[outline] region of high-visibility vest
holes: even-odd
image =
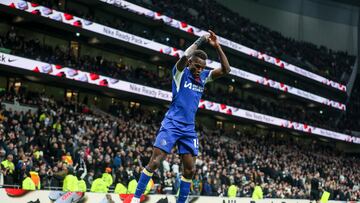
[[[136,190],[137,185],[137,181],[134,179],[130,181],[128,185],[128,189],[127,193],[130,194],[134,194]]]
[[[256,200],[263,199],[263,194],[262,190],[260,186],[255,186],[252,196],[252,199]]]
[[[45,113],[42,113],[39,118],[39,120],[40,122],[45,120],[46,116]]]
[[[43,155],[43,152],[41,151],[35,151],[33,155],[34,155],[35,159],[37,159],[37,161],[40,157],[40,155]]]
[[[62,127],[60,123],[54,123],[53,126],[53,130],[54,128],[57,132],[61,132]]]
[[[8,160],[5,160],[1,162],[1,165],[3,165],[3,168],[7,169],[8,167]]]
[[[78,183],[78,192],[86,192],[87,190],[86,182],[83,180],[79,180]]]
[[[232,198],[235,197],[236,197],[237,191],[237,187],[235,185],[231,185],[228,189],[228,197]]]
[[[5,169],[9,169],[9,174],[12,174],[14,171],[15,167],[13,163],[13,162],[10,161],[6,159],[7,160],[2,161],[1,163],[4,167]]]
[[[90,192],[91,190],[91,192],[102,193],[106,193],[108,192],[108,188],[106,183],[105,182],[102,178],[98,178],[94,180],[92,184]]]
[[[31,178],[29,177],[27,177],[23,180],[22,185],[22,189],[25,190],[34,190],[36,189],[35,184]]]
[[[38,189],[42,188],[41,187],[41,183],[40,178],[37,172],[33,171],[30,171],[30,175],[32,180],[37,188]]]
[[[152,179],[151,178],[147,185],[144,193],[145,195],[149,193],[153,187],[154,185],[154,183]]]
[[[63,191],[68,192],[77,192],[78,190],[78,180],[76,176],[70,174],[66,176],[63,182]]]
[[[122,183],[118,183],[115,188],[114,193],[117,194],[126,194],[127,193],[127,189]]]
[[[113,183],[113,179],[111,174],[107,173],[103,173],[102,175],[102,179],[104,180],[108,187],[112,185]]]

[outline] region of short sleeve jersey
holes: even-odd
[[[212,81],[210,76],[211,70],[205,70],[201,72],[198,78],[195,78],[190,71],[188,67],[184,68],[181,72],[177,70],[176,66],[174,66],[172,72],[173,77],[172,84],[172,92],[173,98],[169,109],[166,114],[167,118],[186,124],[195,124],[195,115],[198,108],[199,103],[203,93],[205,84]]]

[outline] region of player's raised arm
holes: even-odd
[[[215,79],[227,74],[231,71],[229,63],[227,58],[221,47],[221,46],[214,32],[210,30],[209,29],[210,35],[208,39],[210,45],[215,48],[218,54],[220,60],[221,66],[221,67],[214,69],[211,73],[211,79]]]
[[[192,53],[194,51],[200,47],[203,44],[208,41],[208,39],[209,35],[204,35],[200,37],[191,45],[191,46],[186,49],[183,56],[177,61],[176,66],[177,70],[181,72],[186,67],[188,60]]]

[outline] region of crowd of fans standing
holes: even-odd
[[[153,140],[164,112],[154,111],[139,107],[128,107],[114,103],[108,110],[116,117],[93,114],[87,106],[71,101],[56,101],[43,95],[28,97],[7,92],[0,95],[1,102],[14,100],[22,104],[34,105],[39,106],[38,112],[19,112],[14,110],[2,108],[0,112],[0,161],[8,160],[13,163],[13,167],[2,167],[2,173],[6,185],[20,185],[24,174],[29,170],[35,171],[39,174],[42,188],[60,188],[70,166],[76,170],[86,167],[87,173],[84,179],[89,189],[94,179],[110,169],[114,182],[109,186],[113,189],[118,182],[127,185],[132,179],[138,179],[142,169],[150,159]],[[229,185],[236,185],[238,189],[237,196],[244,197],[250,197],[255,185],[261,185],[265,198],[309,198],[311,180],[318,174],[321,189],[331,192],[330,199],[345,200],[355,200],[359,199],[360,174],[358,170],[359,164],[359,157],[346,155],[330,147],[323,146],[314,140],[307,144],[271,131],[259,131],[253,127],[235,131],[211,130],[202,125],[198,126],[200,141],[200,154],[196,162],[196,175],[193,180],[192,191],[193,195],[203,195],[226,196]],[[179,186],[179,179],[182,167],[179,156],[175,153],[167,157],[153,177],[155,187],[153,192],[175,194]]]

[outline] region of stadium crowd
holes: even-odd
[[[259,24],[252,22],[248,19],[229,9],[214,0],[207,0],[194,2],[190,0],[179,1],[171,0],[163,0],[157,1],[149,0],[145,1],[141,0],[128,0],[131,2],[148,8],[175,19],[191,24],[204,30],[213,29],[221,36],[271,56],[277,57],[286,61],[306,68],[311,71],[328,77],[337,81],[346,82],[352,70],[351,66],[355,63],[355,56],[352,56],[345,52],[331,50],[324,46],[318,46],[308,42],[298,41],[284,36],[280,33]],[[348,74],[342,78],[343,73]]]
[[[351,93],[349,101],[347,106],[347,110],[346,114],[342,116],[338,125],[340,129],[350,129],[354,131],[360,132],[360,120],[358,119],[358,115],[360,115],[360,82],[358,78],[354,83],[354,87],[352,92]]]
[[[60,44],[59,46],[44,44],[37,38],[26,38],[22,35],[19,35],[15,27],[12,26],[4,36],[0,36],[0,47],[10,49],[12,54],[50,63],[53,64],[57,64],[76,69],[95,73],[123,80],[129,80],[135,82],[140,82],[146,85],[150,85],[158,88],[163,87],[171,87],[171,77],[169,77],[169,72],[160,79],[154,72],[150,71],[145,67],[134,67],[130,64],[126,64],[120,60],[118,61],[109,61],[103,56],[93,56],[81,54],[79,58],[72,54],[72,50],[68,47],[66,49],[62,49]]]
[[[164,74],[159,75],[158,70],[152,70],[147,67],[140,67],[125,63],[121,60],[117,61],[111,61],[105,56],[93,56],[81,54],[78,58],[73,55],[71,49],[61,49],[60,46],[51,46],[41,43],[39,39],[27,38],[18,34],[15,28],[11,27],[9,31],[4,36],[0,36],[0,46],[11,50],[13,54],[51,63],[52,64],[58,64],[76,69],[100,74],[115,78],[166,90],[171,91],[171,83],[170,68],[163,68]],[[243,97],[241,93],[242,90],[232,85],[225,89],[218,88],[213,85],[209,85],[203,98],[212,101],[234,106],[235,107],[242,108],[260,113],[266,114],[327,129],[350,133],[348,130],[356,128],[356,121],[350,122],[346,122],[346,125],[338,125],[335,119],[324,114],[320,114],[316,111],[309,109],[294,105],[283,100],[269,101],[271,100],[263,100],[259,97],[253,96]]]
[[[157,1],[129,0],[129,1],[161,13],[165,15],[187,23],[189,23],[204,30],[212,29],[221,36],[266,54],[282,59],[287,62],[294,64],[331,79],[335,81],[339,81],[343,83],[347,82],[352,71],[352,67],[355,62],[355,57],[343,51],[335,51],[323,46],[318,46],[308,42],[298,41],[284,36],[279,33],[259,24],[252,22],[218,3],[214,0],[198,1],[194,2],[189,0],[182,1],[166,0]],[[99,14],[92,8],[87,7],[83,10],[80,9],[85,7],[83,5],[78,8],[72,8],[59,5],[57,0],[48,1],[40,0],[34,0],[48,7],[68,12],[86,19],[135,34],[176,48],[185,49],[186,47],[184,39],[161,31],[159,29],[141,25],[135,22],[131,22],[119,16],[104,18],[104,13]]]
[[[164,112],[158,111],[151,111],[145,107],[129,107],[115,103],[108,109],[114,116],[94,114],[87,106],[71,101],[55,101],[51,98],[39,93],[31,92],[21,89],[17,93],[12,89],[8,92],[2,92],[0,96],[0,102],[15,102],[39,107],[38,112],[20,112],[13,109],[6,109],[3,104],[0,111],[0,160],[1,164],[6,159],[14,164],[14,169],[2,166],[1,172],[4,177],[4,184],[9,185],[20,184],[24,173],[29,170],[39,172],[42,188],[61,188],[63,180],[70,166],[76,169],[87,168],[87,173],[84,179],[89,189],[94,179],[100,176],[107,168],[111,168],[114,181],[111,187],[118,183],[126,185],[133,179],[138,179],[142,168],[150,160],[152,144]],[[245,129],[233,131],[216,130],[208,129],[200,124],[198,128],[200,141],[200,154],[196,162],[196,173],[192,186],[192,195],[203,195],[226,196],[228,187],[235,184],[238,188],[237,196],[250,198],[255,185],[261,185],[265,198],[309,198],[311,181],[318,172],[321,189],[331,193],[330,199],[343,200],[358,200],[360,196],[360,188],[359,157],[350,156],[337,151],[333,148],[324,146],[314,140],[309,144],[305,144],[296,139],[269,131],[262,131],[249,127]],[[178,155],[172,153],[162,164],[160,168],[153,177],[155,187],[153,192],[175,194],[179,186],[179,181],[182,166]]]

